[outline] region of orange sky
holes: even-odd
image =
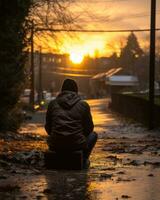
[[[149,28],[150,24],[150,20],[149,16],[150,12],[150,0],[76,0],[70,5],[70,10],[76,18],[76,24],[84,29],[95,29],[93,30],[102,29],[108,30],[121,29],[138,29]],[[68,36],[66,33],[55,33],[59,40],[57,47],[59,47],[59,53],[72,53],[84,55],[88,54],[94,56],[96,51],[97,56],[105,55],[105,56],[109,55],[114,51],[118,52],[121,46],[125,45],[125,40],[128,34],[128,33],[123,34],[121,33],[75,33]],[[50,38],[47,43],[50,49],[44,44],[44,50],[50,51],[54,53],[56,48],[54,40]],[[137,36],[143,47],[148,38],[147,34],[143,33],[138,33]],[[157,0],[157,27],[160,27],[160,1]],[[160,35],[160,31],[159,33],[156,35]]]

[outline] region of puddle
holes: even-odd
[[[101,100],[89,100],[95,125],[95,129],[99,135],[99,139],[91,156],[91,165],[89,170],[75,171],[52,171],[41,169],[23,168],[16,170],[16,169],[7,172],[0,168],[0,199],[30,199],[59,200],[63,199],[74,200],[121,200],[125,199],[140,200],[158,200],[160,197],[160,166],[158,166],[160,152],[159,151],[160,147],[158,146],[160,143],[159,138],[153,139],[152,134],[146,131],[143,127],[139,127],[134,124],[126,124],[126,126],[119,121],[113,113],[107,109],[107,102],[106,98]],[[20,134],[25,135],[29,133],[39,135],[40,138],[36,139],[31,138],[24,141],[21,140],[11,141],[0,140],[0,151],[7,152],[28,151],[35,150],[45,151],[47,148],[45,131],[43,127],[44,123],[44,112],[41,112],[39,117],[34,116],[35,123],[26,123],[21,129]],[[7,184],[17,185],[19,187],[11,192],[1,192],[2,185],[7,187]],[[150,137],[145,137],[150,134]],[[38,122],[39,119],[41,123]]]

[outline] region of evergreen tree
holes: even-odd
[[[130,32],[132,33],[128,36],[126,46],[123,48],[122,48],[119,60],[120,62],[120,64],[128,74],[136,74],[135,69],[135,67],[136,61],[140,59],[143,55],[144,54],[143,51],[140,46],[137,39],[136,35],[132,32]]]
[[[120,67],[119,66],[119,61],[118,63],[119,59],[117,55],[118,54],[114,52],[110,57],[109,59],[110,61],[110,66],[116,68]]]
[[[23,87],[24,77],[25,79],[24,73],[24,69],[26,54],[25,56],[24,50],[27,44],[27,40],[26,37],[27,33],[26,18],[29,12],[29,9],[31,4],[31,0],[0,0],[0,130],[12,130],[18,128],[18,118],[16,110],[16,106],[20,96]]]

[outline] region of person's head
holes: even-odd
[[[70,79],[65,79],[62,86],[61,91],[65,91],[65,90],[74,92],[78,93],[78,88],[77,84],[74,80]]]

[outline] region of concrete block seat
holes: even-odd
[[[83,151],[64,152],[62,152],[48,151],[46,152],[45,153],[45,164],[46,168],[51,169],[66,169],[75,170],[79,170],[83,169]]]

